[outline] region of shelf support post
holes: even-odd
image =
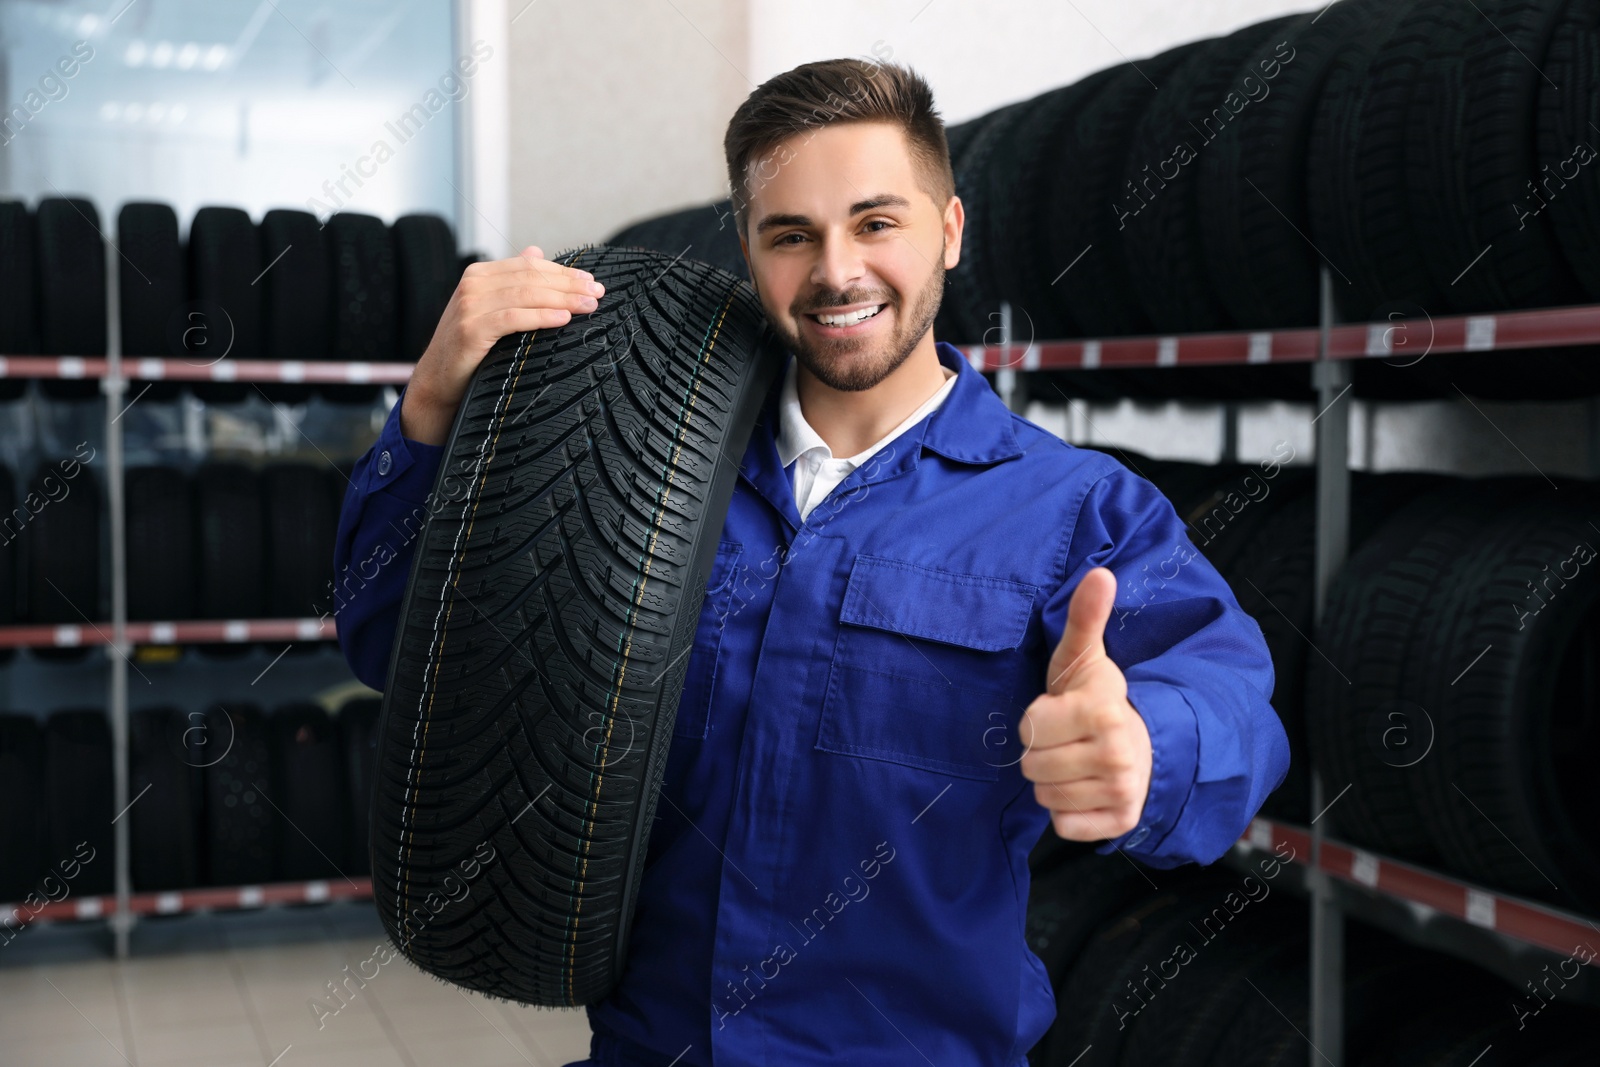
[[[107,303],[107,368],[101,386],[105,401],[105,423],[107,507],[109,520],[112,644],[108,649],[108,714],[112,733],[114,833],[113,846],[115,908],[110,920],[116,959],[126,959],[129,952],[129,936],[134,919],[130,909],[130,818],[126,811],[129,802],[128,689],[127,590],[124,491],[124,449],[120,420],[127,383],[122,370],[120,329],[118,249],[110,239],[104,243]]]
[[[1238,434],[1240,411],[1240,402],[1236,400],[1226,400],[1220,406],[1220,431],[1219,464],[1232,464],[1238,462]]]
[[[1347,557],[1350,499],[1348,390],[1352,371],[1349,361],[1330,359],[1329,346],[1334,310],[1330,271],[1323,265],[1320,278],[1320,326],[1317,358],[1312,367],[1318,412],[1315,417],[1316,515],[1314,589],[1314,623],[1320,625],[1330,584]],[[1325,810],[1331,799],[1319,767],[1311,766],[1311,854],[1308,875],[1311,888],[1310,973],[1311,1045],[1308,1054],[1311,1067],[1343,1067],[1344,920],[1330,876],[1321,868],[1322,845],[1329,826]]]
[[[995,387],[996,391],[1010,410],[1020,413],[1026,406],[1021,378],[1014,365],[1012,334],[1012,308],[1009,301],[1001,301],[999,314],[1002,337],[1001,348],[1001,366],[996,370]]]

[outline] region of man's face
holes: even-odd
[[[964,214],[958,197],[938,206],[918,184],[904,133],[896,123],[860,122],[831,126],[795,135],[748,166],[749,235],[740,239],[768,320],[803,367],[829,387],[846,392],[870,389],[899,367],[930,334],[942,295],[945,271],[958,263]],[[847,321],[824,323],[819,317],[841,316]],[[851,312],[877,312],[858,322]]]

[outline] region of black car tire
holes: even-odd
[[[749,283],[695,260],[598,245],[564,253],[554,261],[591,272],[607,288],[596,311],[556,328],[507,336],[488,351],[457,414],[433,495],[451,503],[431,510],[418,540],[390,664],[381,721],[371,830],[374,895],[384,925],[403,954],[434,976],[496,996],[547,1006],[590,1004],[606,995],[619,978],[691,643],[742,451],[781,362],[780,350]],[[463,898],[448,897],[451,875],[474,879]]]

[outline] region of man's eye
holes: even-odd
[[[790,233],[778,238],[775,244],[780,245],[788,243],[788,238],[793,237],[803,239],[803,235],[796,233]]]
[[[889,227],[893,225],[885,220],[873,220],[866,224],[869,226],[880,226]]]

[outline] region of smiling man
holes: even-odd
[[[1269,703],[1274,673],[1263,637],[1156,487],[1102,452],[1075,448],[1008,409],[959,351],[931,334],[947,271],[960,259],[965,215],[954,190],[945,132],[926,82],[904,67],[847,59],[807,64],[763,83],[733,115],[724,143],[742,246],[766,315],[790,351],[744,454],[692,648],[623,975],[613,993],[590,1009],[593,1065],[840,1064],[1020,1067],[1057,1010],[1047,973],[1024,939],[1031,850],[1044,832],[1160,868],[1217,860],[1288,771],[1287,737]],[[470,267],[380,440],[355,469],[341,522],[336,567],[367,557],[389,522],[427,499],[448,427],[474,367],[501,334],[562,324],[594,307],[594,280],[528,249],[517,258]],[[339,639],[359,678],[381,687],[406,567],[399,559],[340,611]],[[1116,605],[1140,607],[1125,627],[1105,626]]]

